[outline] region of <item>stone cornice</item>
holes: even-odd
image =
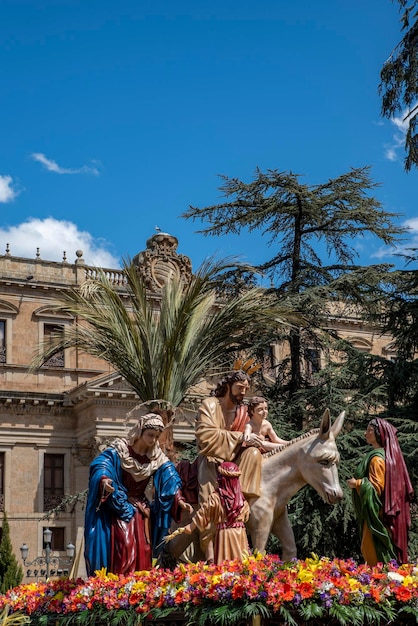
[[[22,409],[26,407],[38,407],[43,409],[48,408],[56,412],[59,406],[62,410],[64,407],[64,394],[47,394],[28,392],[6,391],[0,391],[0,405],[11,410]]]

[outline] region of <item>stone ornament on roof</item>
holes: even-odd
[[[190,281],[192,274],[192,267],[189,257],[177,253],[178,239],[170,234],[161,232],[158,232],[146,241],[147,249],[139,253],[133,258],[133,263],[138,267],[138,271],[145,281],[147,288],[154,292],[159,292],[164,286],[170,278],[179,278],[186,284]]]

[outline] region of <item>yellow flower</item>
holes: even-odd
[[[329,562],[329,559],[328,559],[324,557],[320,558],[317,554],[313,553],[311,553],[312,557],[305,560],[305,564],[311,571],[315,571],[323,566],[323,564]]]
[[[311,582],[314,577],[313,571],[311,571],[307,569],[303,569],[298,572],[298,579],[304,582]]]
[[[349,578],[347,579],[351,589],[351,591],[355,591],[359,589],[361,586],[360,582],[354,578],[351,577],[347,577]]]
[[[104,581],[108,580],[112,581],[113,580],[114,581],[119,579],[118,575],[116,575],[112,573],[108,573],[106,568],[104,567],[99,570],[95,570],[95,574],[97,578]]]

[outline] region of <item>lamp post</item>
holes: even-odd
[[[52,532],[49,528],[45,528],[43,532],[43,538],[45,547],[41,556],[38,556],[31,561],[27,561],[29,549],[25,542],[20,548],[21,554],[24,566],[31,566],[36,565],[41,567],[45,565],[45,569],[40,570],[41,575],[45,575],[45,579],[48,580],[51,570],[51,566],[55,568],[58,573],[60,565],[70,565],[73,560],[75,550],[75,546],[70,541],[66,548],[67,557],[53,556],[51,554],[51,548]],[[31,570],[27,570],[27,577],[31,576]],[[37,576],[39,571],[35,570],[33,576]]]

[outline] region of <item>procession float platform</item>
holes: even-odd
[[[68,578],[26,584],[13,588],[0,597],[0,608],[4,620],[13,617],[33,626],[134,626],[142,623],[151,626],[185,626],[193,623],[199,626],[281,626],[285,625],[334,626],[373,624],[384,626],[391,624],[408,625],[418,623],[418,565],[412,563],[399,565],[395,562],[372,567],[353,561],[313,556],[305,560],[295,560],[285,563],[276,555],[248,554],[242,560],[226,561],[220,565],[208,565],[203,562],[180,564],[173,570],[157,568],[128,575],[114,575],[102,570],[90,578],[73,580]]]

